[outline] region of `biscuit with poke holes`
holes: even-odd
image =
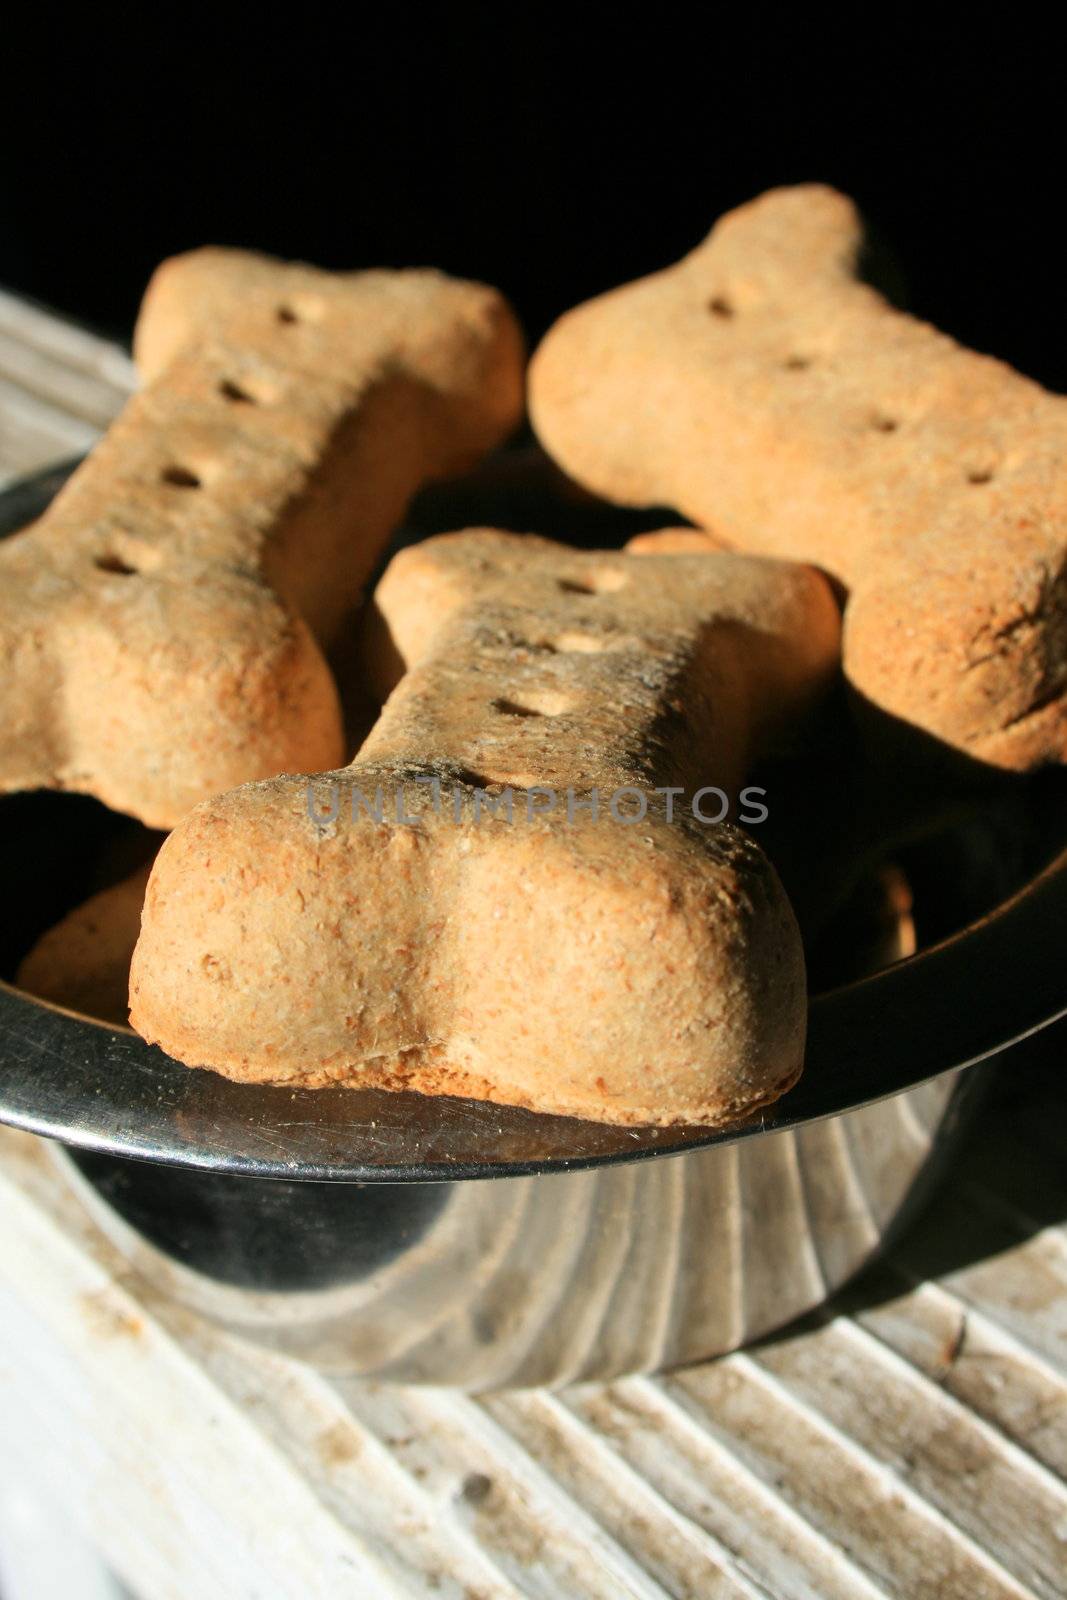
[[[707,788],[735,791],[755,754],[810,707],[838,666],[839,614],[828,583],[810,568],[722,553],[585,552],[539,538],[482,530],[437,537],[397,554],[377,589],[376,604],[407,669],[352,766],[310,781],[287,776],[248,785],[197,807],[164,843],[152,872],[131,977],[131,1023],[178,1060],[247,1081],[315,1087],[336,1083],[475,1097],[619,1124],[723,1123],[776,1099],[801,1071],[806,1009],[803,955],[795,920],[772,866],[751,837],[725,821]]]
[[[345,755],[336,687],[323,655],[413,492],[426,480],[463,469],[507,434],[521,415],[522,340],[508,307],[493,290],[426,271],[334,274],[231,251],[207,250],[167,262],[149,286],[136,343],[147,381],[38,523],[0,546],[0,790],[51,788],[84,791],[154,827],[168,827],[199,800],[249,779],[284,770],[333,767]]]
[[[592,491],[628,505],[672,505],[740,549],[816,563],[848,587],[844,664],[853,686],[876,707],[978,761],[1018,771],[1067,758],[1067,400],[892,307],[859,277],[863,232],[851,201],[827,187],[805,186],[773,191],[724,217],[703,244],[677,265],[570,311],[551,329],[531,364],[529,405],[540,440],[565,470]]]

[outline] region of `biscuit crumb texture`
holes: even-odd
[[[578,551],[543,539],[479,530],[434,538],[395,557],[377,590],[377,610],[408,669],[352,766],[308,781],[297,775],[250,784],[198,806],[165,841],[152,873],[131,978],[131,1021],[142,1035],[182,1061],[243,1081],[316,1087],[340,1083],[471,1097],[620,1124],[725,1123],[770,1102],[794,1082],[802,1066],[806,1002],[799,930],[774,870],[755,842],[731,823],[701,824],[679,800],[671,818],[656,786],[736,786],[756,749],[808,710],[838,667],[839,613],[827,582],[811,569],[728,554],[657,553],[646,538],[640,553]],[[612,794],[634,790],[617,804],[626,822],[607,814]]]
[[[738,549],[813,562],[850,590],[844,645],[845,671],[862,698],[974,760],[1021,771],[1067,757],[1067,401],[891,306],[859,276],[864,231],[851,201],[831,189],[813,185],[772,191],[722,218],[704,244],[667,271],[611,292],[566,314],[548,334],[530,365],[530,409],[540,440],[567,473],[597,493],[627,505],[672,505]]]

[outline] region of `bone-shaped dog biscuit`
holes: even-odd
[[[522,340],[507,306],[491,289],[422,271],[331,274],[235,252],[201,251],[163,265],[147,294],[136,341],[148,381],[37,525],[0,547],[0,789],[68,788],[87,792],[153,826],[168,827],[197,801],[249,779],[282,770],[333,767],[344,755],[337,691],[320,650],[357,599],[375,557],[421,482],[465,467],[507,433],[521,415]]]
[[[92,1018],[121,1025],[127,1021],[130,962],[137,938],[149,870],[147,865],[80,904],[41,936],[20,964],[16,976],[17,985],[33,995]]]
[[[249,1081],[319,1086],[337,1082],[476,1097],[617,1123],[721,1122],[776,1098],[801,1070],[805,1014],[804,963],[793,915],[769,860],[737,826],[698,821],[681,797],[651,793],[657,788],[685,789],[705,817],[722,808],[697,794],[706,785],[732,792],[756,746],[802,710],[835,670],[839,616],[827,583],[813,570],[729,554],[591,554],[530,536],[477,531],[439,537],[399,553],[380,584],[376,599],[409,668],[352,767],[307,783],[286,777],[247,785],[196,808],[165,842],[153,870],[131,976],[131,1022],[181,1061]]]
[[[875,705],[977,759],[1018,770],[1067,757],[1067,403],[995,360],[966,351],[936,330],[893,309],[856,275],[862,235],[852,203],[830,189],[813,186],[774,191],[723,218],[703,245],[673,268],[570,311],[550,332],[531,365],[531,413],[541,440],[568,473],[603,495],[628,504],[672,504],[739,548],[816,562],[849,586],[843,655],[850,680]]]

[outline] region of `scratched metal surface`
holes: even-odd
[[[937,1199],[889,1257],[813,1320],[748,1351],[664,1377],[472,1399],[439,1391],[333,1383],[290,1360],[245,1346],[141,1286],[67,1185],[41,1141],[0,1129],[0,1450],[59,1493],[133,1591],[149,1600],[230,1597],[592,1597],[929,1597],[966,1600],[1067,1596],[1067,1028],[1061,1025],[1007,1058],[991,1098]],[[0,483],[85,447],[121,401],[131,376],[120,352],[0,293]]]

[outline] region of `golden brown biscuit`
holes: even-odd
[[[1020,770],[1067,757],[1067,403],[997,361],[965,350],[933,328],[895,310],[856,276],[863,233],[851,202],[829,188],[810,186],[772,191],[722,219],[706,242],[676,266],[571,311],[551,330],[532,363],[529,404],[541,441],[569,474],[600,494],[627,504],[672,504],[740,549],[815,562],[849,586],[844,652],[850,682],[876,706],[980,761]]]
[[[754,751],[784,722],[794,721],[836,670],[840,620],[828,584],[813,570],[729,554],[588,553],[537,538],[481,530],[437,537],[396,556],[375,596],[407,671],[352,766],[311,783],[288,777],[251,784],[196,808],[165,842],[153,871],[131,977],[131,1023],[178,1059],[243,1080],[315,1087],[337,1082],[475,1097],[616,1123],[721,1123],[771,1101],[795,1080],[802,1062],[805,1009],[803,958],[795,922],[772,866],[745,832],[713,820],[722,810],[704,786],[734,792]]]
[[[712,549],[728,550],[732,548],[728,541],[706,529],[680,527],[675,529],[637,534],[627,540],[625,548],[631,553],[638,554],[647,553],[705,553]]]
[[[130,962],[140,929],[141,912],[150,868],[148,864],[119,883],[92,896],[45,933],[19,965],[15,983],[29,993],[86,1016],[121,1025],[127,1023]]]
[[[507,434],[521,414],[522,340],[509,310],[494,290],[423,271],[332,274],[237,252],[207,250],[163,264],[148,290],[136,338],[147,382],[38,524],[0,547],[0,789],[63,788],[87,792],[155,827],[167,827],[200,799],[251,778],[283,770],[332,767],[345,755],[336,690],[320,649],[355,602],[370,568],[413,491],[427,479],[461,469]]]

